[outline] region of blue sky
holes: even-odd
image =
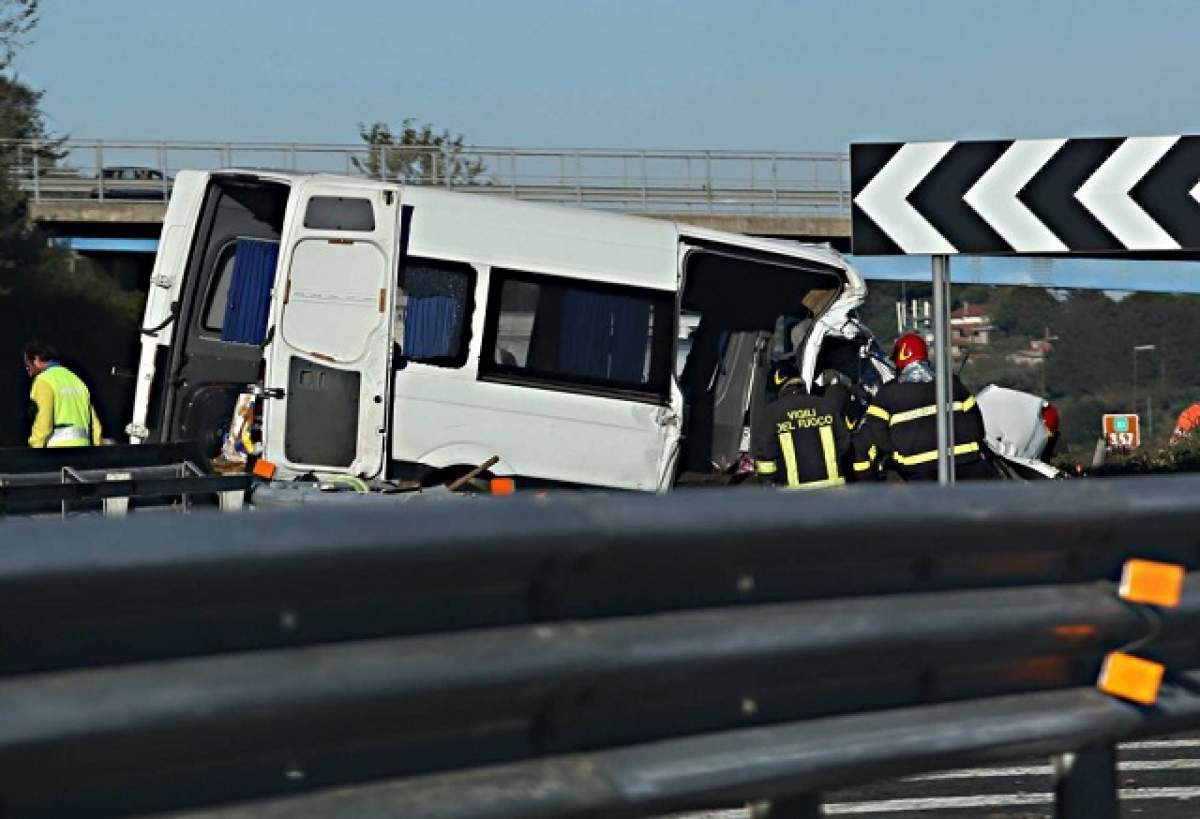
[[[453,3],[395,0],[46,0],[34,41],[16,61],[20,78],[45,91],[44,109],[54,130],[79,138],[353,143],[359,122],[412,118],[463,133],[470,144],[530,147],[686,148],[845,151],[851,141],[1200,133],[1200,72],[1195,65],[1200,0],[680,0],[457,0]],[[1107,288],[1200,289],[1195,264],[1059,261],[1039,271],[1061,288],[1092,283],[1102,274]],[[984,263],[955,261],[955,281],[1028,281],[1028,261],[992,260]],[[860,259],[872,278],[928,278],[927,259]]]
[[[530,146],[841,150],[852,140],[1157,134],[1200,131],[1200,74],[1194,62],[1200,3],[1193,0],[806,0],[606,0],[541,0],[418,2],[395,0],[104,0],[46,0],[34,42],[17,60],[21,78],[47,91],[43,106],[56,130],[81,138],[353,142],[356,122],[414,117],[464,134],[472,144]]]

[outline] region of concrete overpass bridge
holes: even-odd
[[[48,160],[45,146],[32,142],[8,143],[20,184],[29,193],[31,217],[66,245],[88,253],[153,251],[174,174],[180,169],[271,168],[388,178],[475,193],[667,218],[741,233],[828,242],[848,250],[850,197],[847,155],[785,152],[550,149],[469,146],[458,150],[408,146],[321,145],[282,143],[208,143],[72,140],[60,145],[61,158]]]

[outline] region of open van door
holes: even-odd
[[[265,457],[287,472],[338,471],[369,477],[381,476],[385,462],[386,414],[391,342],[390,314],[394,280],[399,204],[398,190],[365,185],[357,188],[341,180],[334,185],[315,178],[298,188],[290,218],[277,287],[283,288],[267,357],[269,394],[264,421]]]

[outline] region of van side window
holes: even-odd
[[[305,213],[304,227],[311,229],[372,232],[376,228],[371,200],[365,198],[322,196],[313,196],[308,202]]]
[[[474,268],[467,264],[428,259],[408,258],[400,272],[396,304],[394,337],[398,343],[400,355],[408,361],[447,367],[462,367],[467,361],[474,288],[476,280]]]
[[[240,238],[223,246],[217,261],[201,323],[203,329],[219,333],[222,341],[238,343],[260,344],[264,338],[278,256],[278,242],[273,240]]]
[[[205,330],[220,332],[223,327],[228,295],[235,259],[236,243],[231,242],[222,249],[216,265],[216,271],[213,276],[202,325]]]
[[[489,288],[488,323],[480,365],[481,377],[568,388],[577,385],[585,392],[636,393],[635,397],[668,398],[673,329],[674,293],[493,269]]]

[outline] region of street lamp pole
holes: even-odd
[[[1156,345],[1152,344],[1144,344],[1132,347],[1133,364],[1132,375],[1132,410],[1135,414],[1138,410],[1137,403],[1137,352],[1152,351],[1156,349]]]

